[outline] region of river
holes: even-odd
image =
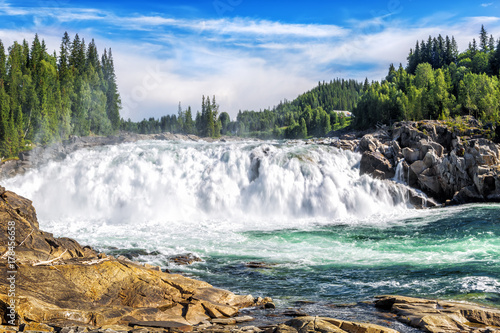
[[[353,307],[359,312],[366,312],[360,302],[373,299],[375,295],[396,294],[477,302],[492,305],[500,305],[500,205],[488,204],[418,210],[408,204],[405,185],[359,176],[360,154],[325,146],[282,141],[217,143],[162,141],[141,141],[134,143],[78,150],[59,162],[49,162],[40,168],[4,181],[4,187],[32,200],[36,208],[41,228],[58,236],[70,237],[107,253],[133,255],[135,259],[200,278],[216,286],[240,293],[273,297],[279,307],[298,306],[320,314],[349,317],[343,309]],[[191,253],[203,259],[200,263],[184,267],[172,265],[168,260],[171,255]],[[263,262],[267,267],[257,268],[247,267],[249,262]]]

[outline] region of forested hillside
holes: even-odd
[[[16,42],[7,49],[0,39],[0,158],[16,156],[19,151],[29,148],[33,144],[44,144],[65,139],[70,135],[110,134],[119,128],[120,120],[120,98],[117,87],[111,48],[104,51],[102,57],[99,56],[94,39],[87,45],[77,34],[72,41],[66,32],[62,39],[59,56],[55,51],[50,55],[44,42],[36,34],[31,45],[25,40],[20,44]]]
[[[474,39],[463,53],[459,53],[454,37],[440,36],[416,43],[415,49],[410,51],[406,70],[401,64],[398,69],[391,65],[386,79],[381,82],[374,82],[366,88],[357,106],[354,110],[354,125],[359,128],[368,128],[379,122],[387,124],[402,120],[441,119],[466,115],[471,115],[485,122],[498,122],[500,118],[500,87],[499,83],[500,59],[500,41],[489,35],[483,25],[480,32],[479,43]]]
[[[283,101],[273,108],[260,111],[239,111],[235,120],[231,121],[228,112],[220,112],[214,96],[211,102],[209,98],[202,97],[202,112],[197,112],[193,126],[191,106],[183,110],[179,104],[178,114],[164,116],[157,120],[153,118],[136,123],[129,121],[123,121],[121,128],[124,130],[142,133],[157,133],[166,131],[176,133],[193,134],[216,137],[223,135],[253,136],[265,138],[304,138],[308,136],[324,136],[336,127],[346,126],[346,118],[335,110],[352,110],[359,99],[363,89],[363,85],[355,80],[345,80],[337,79],[328,83],[320,82],[317,87],[299,96],[293,101]]]

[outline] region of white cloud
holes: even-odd
[[[493,5],[492,1],[491,3],[482,3],[481,6],[484,7],[488,7],[492,5]]]

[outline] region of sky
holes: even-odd
[[[119,90],[122,98],[121,117],[135,121],[177,113],[179,101],[184,109],[190,105],[195,112],[200,109],[202,95],[216,96],[221,112],[228,112],[233,119],[240,110],[259,110],[272,107],[285,99],[290,100],[313,88],[321,81],[329,81],[338,78],[362,80],[379,80],[386,76],[390,63],[406,65],[406,57],[416,41],[439,35],[454,35],[462,51],[473,38],[477,39],[482,24],[496,39],[500,38],[500,0],[470,1],[389,0],[379,1],[318,1],[208,0],[118,1],[96,0],[0,0],[0,38],[6,46],[25,39],[31,42],[36,32],[45,40],[49,51],[59,50],[62,36],[66,30],[72,37],[77,33],[88,42],[94,39],[100,53],[106,48],[112,49]]]

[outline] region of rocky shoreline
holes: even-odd
[[[262,326],[252,326],[253,317],[241,313],[242,308],[260,308],[274,310],[275,306],[270,298],[254,298],[250,295],[241,296],[225,290],[218,289],[205,282],[195,280],[176,274],[162,272],[160,268],[134,262],[124,257],[115,257],[100,253],[69,238],[54,238],[52,234],[40,230],[33,205],[29,200],[0,187],[0,315],[2,332],[108,332],[250,332],[286,333],[291,332],[395,333],[394,329],[374,324],[311,316],[299,311],[289,311],[284,315],[290,317],[285,322]],[[395,296],[378,296],[371,304],[386,317],[419,329],[423,332],[500,332],[500,310],[468,304]]]

